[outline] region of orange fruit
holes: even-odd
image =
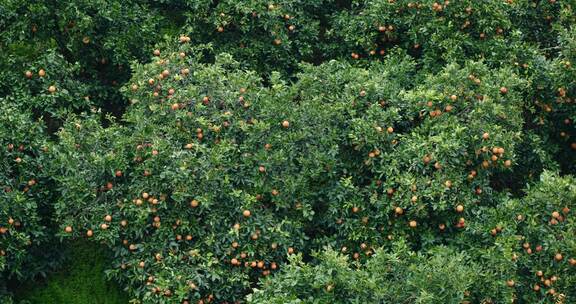
[[[556,261],[560,261],[564,258],[563,257],[561,253],[556,253],[554,257],[554,258]]]

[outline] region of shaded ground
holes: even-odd
[[[45,280],[41,282],[28,282],[21,286],[15,291],[16,295],[16,303],[25,304],[118,304],[124,304],[128,303],[128,296],[121,288],[112,282],[107,281],[105,277],[104,270],[106,267],[105,250],[93,244],[79,242],[70,245],[66,254],[70,255],[69,261],[61,271],[51,275]]]

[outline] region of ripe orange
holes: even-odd
[[[564,258],[563,257],[561,253],[556,253],[554,257],[554,258],[556,261],[560,261]]]
[[[66,234],[67,233],[71,233],[73,230],[71,226],[66,226],[65,229]]]
[[[44,69],[40,69],[38,72],[39,77],[43,77],[47,74],[46,73]]]
[[[243,212],[243,216],[246,217],[246,218],[251,216],[251,212],[248,210],[244,210]]]
[[[426,165],[427,164],[431,161],[430,157],[426,155],[425,157],[424,155],[423,161]]]
[[[409,226],[412,228],[416,228],[417,226],[417,222],[415,220],[411,220],[409,223]]]
[[[282,127],[287,128],[291,125],[290,124],[289,121],[285,120],[282,122]]]

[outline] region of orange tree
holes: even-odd
[[[29,48],[18,48],[19,56],[13,56],[9,55],[7,60],[0,63],[3,70],[0,74],[0,97],[4,97],[7,103],[29,110],[34,118],[42,117],[51,129],[56,129],[58,119],[62,119],[70,111],[87,110],[93,104],[90,98],[88,86],[79,80],[81,67],[77,64],[69,64],[63,57],[53,50],[39,54]]]
[[[480,300],[513,298],[514,265],[509,255],[518,245],[511,227],[494,240],[492,229],[499,235],[503,224],[480,218],[500,209],[502,187],[493,183],[494,176],[506,176],[517,163],[515,150],[523,138],[522,95],[528,85],[511,68],[491,69],[481,62],[449,65],[438,73],[415,76],[414,63],[402,50],[392,51],[385,61],[361,69],[335,60],[318,66],[303,65],[295,83],[287,83],[274,72],[265,87],[256,72],[245,71],[228,55],[218,55],[215,65],[197,63],[207,49],[181,41],[180,45],[159,48],[150,64],[132,66],[136,74],[124,89],[132,105],[125,116],[125,124],[102,128],[97,121],[84,116],[71,120],[59,134],[60,144],[54,147],[52,173],[62,194],[55,206],[61,238],[86,237],[107,243],[117,256],[110,274],[130,286],[133,296],[155,303],[191,301],[240,301],[260,276],[266,276],[283,266],[287,254],[301,252],[306,256],[328,244],[362,263],[378,248],[390,246],[390,240],[400,239],[423,254],[442,244],[469,251],[470,259],[480,261],[491,275],[480,278],[467,297]],[[514,222],[514,218],[503,215],[497,220]],[[480,243],[478,233],[487,239]]]
[[[237,64],[224,54],[215,65],[198,64],[181,53],[194,51],[186,43],[176,52],[164,49],[151,64],[133,67],[138,75],[125,88],[132,105],[125,116],[127,127],[114,125],[104,129],[95,121],[87,118],[71,121],[59,134],[61,143],[54,147],[54,176],[62,194],[55,207],[62,237],[83,236],[106,242],[118,255],[111,275],[131,285],[134,296],[155,302],[178,301],[189,299],[241,300],[258,276],[266,275],[280,267],[287,253],[309,251],[308,230],[315,230],[314,221],[331,188],[337,185],[337,176],[357,166],[343,160],[356,158],[352,151],[340,151],[340,144],[347,141],[348,134],[337,131],[348,126],[348,118],[363,114],[365,109],[353,110],[347,97],[360,95],[359,87],[351,83],[339,102],[333,105],[321,95],[323,90],[307,80],[294,87],[274,75],[269,88],[261,86],[261,80],[255,73],[238,70]],[[385,71],[395,64],[403,64],[408,71],[412,65],[406,57],[400,55],[387,66],[375,66],[373,76],[364,69],[352,69],[349,65],[333,62],[323,67],[325,75],[339,70],[342,76],[325,81],[328,88],[335,88],[363,77],[384,94],[393,94],[409,77],[396,77]],[[387,78],[387,88],[377,83]]]
[[[304,263],[301,255],[292,255],[289,259],[290,263],[271,279],[264,280],[248,298],[248,303],[405,303],[452,303],[457,304],[465,302],[468,292],[481,269],[478,265],[470,261],[466,253],[456,253],[449,247],[438,247],[424,254],[411,251],[408,245],[401,241],[393,241],[391,251],[376,250],[373,256],[362,266],[350,261],[349,257],[332,249],[328,249],[315,256],[316,264]]]
[[[559,47],[555,47],[560,54],[552,60],[545,60],[540,56],[533,61],[533,66],[526,71],[526,76],[534,86],[533,90],[527,92],[527,99],[533,101],[529,105],[528,110],[531,114],[531,120],[527,122],[531,129],[548,143],[544,148],[548,150],[551,155],[555,155],[555,159],[559,162],[563,172],[574,172],[576,160],[575,156],[576,147],[574,122],[576,121],[576,113],[575,100],[576,86],[574,82],[575,70],[572,64],[576,58],[576,30],[572,29],[561,29],[558,38]]]
[[[0,86],[0,96],[7,93],[2,91],[7,88],[18,94],[27,91],[28,84],[22,84],[14,78],[28,69],[33,73],[32,79],[38,82],[38,71],[43,68],[47,75],[43,82],[42,92],[46,92],[49,85],[55,85],[58,96],[69,100],[54,103],[46,101],[38,104],[36,98],[19,100],[24,104],[52,114],[55,110],[70,109],[77,110],[87,103],[82,98],[90,98],[90,103],[107,111],[119,114],[123,111],[124,101],[117,89],[130,77],[129,62],[135,59],[145,60],[145,55],[161,35],[171,31],[175,23],[169,20],[147,1],[92,1],[78,0],[62,2],[58,1],[21,1],[7,0],[0,3],[0,27],[4,31],[0,41],[0,49],[9,60],[3,61],[0,79],[7,78]],[[57,81],[69,77],[78,84],[73,88]],[[82,95],[74,94],[83,87]],[[72,72],[67,66],[74,66]]]
[[[305,301],[312,303],[367,303],[378,302],[461,303],[499,303],[508,300],[524,303],[569,303],[576,295],[573,289],[576,271],[576,259],[572,256],[576,245],[573,237],[575,226],[572,211],[576,201],[576,184],[573,177],[560,177],[547,171],[543,173],[542,179],[527,191],[527,195],[521,199],[502,199],[499,208],[483,208],[476,213],[468,229],[458,237],[461,241],[452,242],[446,247],[432,247],[424,252],[412,253],[404,240],[392,241],[390,250],[375,249],[373,256],[363,265],[350,261],[347,256],[330,249],[324,251],[317,255],[314,263],[303,263],[301,254],[289,257],[290,262],[274,277],[263,280],[248,298],[248,303],[298,303]],[[499,276],[508,277],[505,281],[493,282]],[[499,290],[500,294],[490,293]]]
[[[300,61],[317,62],[325,57],[323,50],[326,43],[321,39],[331,14],[343,8],[337,1],[331,1],[315,0],[311,1],[293,0],[276,2],[261,0],[239,3],[235,1],[196,1],[184,4],[182,8],[185,12],[185,31],[192,43],[213,43],[216,53],[227,52],[231,54],[245,66],[267,75],[274,70],[289,74],[294,73]]]
[[[47,227],[49,220],[49,203],[51,196],[49,189],[50,185],[45,173],[47,145],[43,132],[44,128],[42,124],[33,120],[30,113],[24,112],[0,99],[0,115],[2,119],[0,126],[1,161],[0,166],[0,277],[2,281],[0,291],[4,288],[7,280],[11,278],[29,278],[46,271],[47,267],[56,265],[57,259],[39,259],[39,257],[48,257],[51,253],[42,251],[52,247],[47,244],[52,238],[53,231]]]
[[[134,296],[151,302],[208,301],[240,301],[260,277],[280,268],[288,252],[301,252],[305,260],[311,259],[311,252],[328,245],[362,264],[377,250],[393,250],[390,242],[400,239],[425,258],[441,244],[466,253],[466,258],[486,267],[486,276],[478,275],[466,297],[473,301],[497,301],[518,296],[527,280],[522,265],[510,262],[510,256],[519,246],[516,234],[535,234],[539,226],[524,231],[506,207],[506,192],[521,198],[526,183],[534,184],[545,169],[574,174],[575,154],[574,55],[573,5],[566,1],[295,1],[237,3],[233,1],[38,1],[33,3],[7,0],[0,5],[2,35],[0,45],[6,59],[0,62],[0,94],[7,110],[22,113],[25,125],[42,116],[49,132],[55,131],[70,112],[74,112],[49,150],[51,178],[57,187],[49,193],[58,197],[54,215],[60,237],[87,237],[107,243],[117,256],[111,275],[129,285]],[[103,122],[81,111],[123,113],[125,100],[131,104],[121,122]],[[165,33],[178,36],[179,46],[160,44],[154,51],[152,45]],[[152,52],[151,63],[127,65],[133,58],[147,63]],[[46,221],[53,217],[50,212],[41,216]],[[6,135],[8,143],[17,137]],[[7,209],[12,199],[3,202]]]

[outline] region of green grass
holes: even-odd
[[[106,265],[105,253],[104,249],[94,244],[84,242],[72,243],[65,253],[70,255],[69,260],[63,270],[51,275],[44,282],[28,282],[19,288],[16,294],[16,303],[27,304],[110,304],[124,304],[128,303],[128,296],[123,292],[121,288],[112,282],[106,280],[104,272]]]

